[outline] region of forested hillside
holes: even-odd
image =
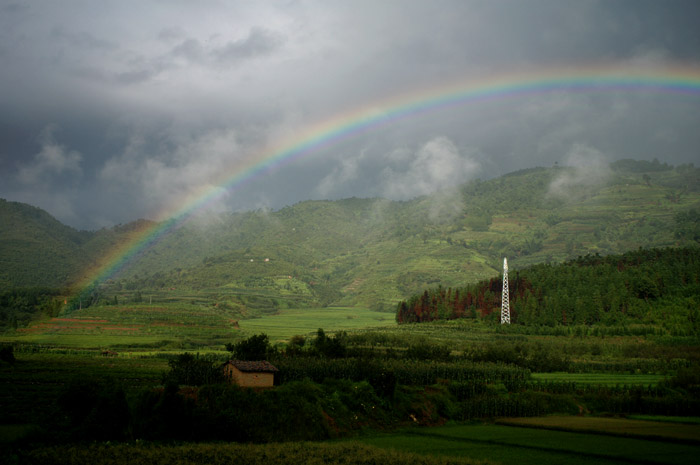
[[[620,255],[588,255],[560,264],[539,264],[509,273],[509,289],[512,323],[527,325],[589,325],[593,324],[614,325],[633,323],[655,325],[665,328],[675,334],[697,334],[700,330],[700,247],[688,248],[642,249]],[[473,285],[453,289],[438,287],[414,296],[398,305],[397,322],[404,323],[463,318],[489,318],[497,321],[500,314],[502,289],[502,275]]]
[[[301,304],[361,305],[391,311],[399,300],[437,285],[456,288],[498,274],[505,255],[514,269],[538,263],[558,263],[587,253],[605,255],[650,247],[676,247],[697,244],[700,240],[700,170],[690,165],[674,167],[662,163],[622,160],[605,167],[589,168],[558,167],[524,170],[487,181],[475,180],[456,189],[401,202],[378,199],[313,200],[276,210],[194,216],[187,223],[163,237],[120,274],[100,286],[102,295],[111,298],[117,293],[175,289],[214,293],[221,289],[236,302],[248,308]],[[6,201],[1,202],[0,285],[4,288],[70,285],[88,267],[97,264],[117,242],[129,241],[134,232],[144,228],[144,221],[94,232],[79,232],[61,224],[39,209]]]
[[[83,263],[80,252],[81,246],[91,237],[91,233],[77,231],[61,223],[41,209],[25,204],[0,199],[0,289],[40,286],[57,286],[67,284]]]

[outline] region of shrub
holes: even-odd
[[[63,424],[62,432],[72,439],[87,440],[101,440],[114,439],[119,440],[124,438],[131,419],[129,408],[124,391],[121,386],[112,380],[106,380],[102,382],[91,380],[78,379],[71,382],[66,389],[59,397],[57,401],[59,412],[57,416],[58,422]]]
[[[408,347],[405,356],[406,358],[414,360],[432,360],[445,361],[449,360],[451,351],[449,347],[443,345],[439,345],[427,343],[423,343],[415,344]]]
[[[183,353],[168,361],[170,371],[163,374],[163,384],[171,383],[177,385],[199,386],[207,384],[212,384],[219,383],[224,381],[224,376],[219,364],[214,358],[202,356],[198,354],[194,355],[190,353]]]
[[[6,362],[12,365],[14,364],[16,360],[14,356],[13,347],[10,345],[5,345],[1,347],[0,348],[0,361]]]
[[[271,349],[268,336],[263,333],[258,335],[254,335],[249,338],[234,344],[226,344],[226,349],[232,352],[234,357],[239,360],[254,361],[258,361],[267,359]]]

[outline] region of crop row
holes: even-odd
[[[370,360],[357,358],[335,359],[285,357],[274,361],[279,370],[279,383],[308,378],[316,382],[321,382],[325,379],[332,378],[358,380],[371,379],[378,376],[393,376],[398,384],[409,385],[432,385],[441,380],[486,384],[503,383],[510,391],[524,387],[530,376],[529,370],[507,365],[464,361],[444,362],[390,359]]]

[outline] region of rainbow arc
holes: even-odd
[[[600,65],[502,74],[474,80],[454,81],[376,101],[309,126],[296,136],[265,148],[244,160],[199,191],[190,194],[187,201],[162,213],[161,220],[155,223],[145,222],[134,229],[123,242],[117,245],[93,267],[85,272],[75,286],[78,291],[92,285],[98,284],[116,275],[167,234],[185,222],[192,214],[249,182],[261,177],[273,169],[287,164],[351,137],[418,115],[477,102],[492,101],[559,92],[576,93],[593,93],[614,92],[680,94],[695,99],[700,97],[700,67],[677,65],[648,69],[632,66]]]

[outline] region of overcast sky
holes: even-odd
[[[95,229],[144,217],[156,219],[202,187],[216,183],[222,172],[235,173],[238,162],[261,152],[262,148],[339,114],[383,100],[392,95],[439,87],[441,83],[520,71],[614,63],[654,67],[683,65],[700,66],[700,1],[599,0],[311,1],[30,1],[0,0],[0,197],[42,207],[62,221],[77,228]],[[547,166],[594,153],[597,161],[623,158],[658,159],[674,164],[700,162],[700,96],[656,93],[555,93],[463,105],[408,118],[333,144],[258,177],[224,196],[217,208],[236,210],[280,207],[308,199],[334,199],[353,196],[406,199],[478,177],[484,179],[531,166]]]

